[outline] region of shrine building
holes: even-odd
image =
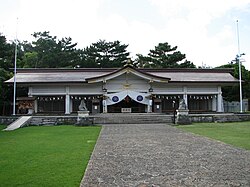
[[[190,113],[219,112],[223,112],[222,86],[230,86],[240,82],[231,75],[231,69],[142,69],[138,69],[129,64],[121,68],[87,68],[65,69],[17,69],[16,80],[17,87],[24,87],[28,89],[27,98],[18,98],[18,109],[26,107],[31,113],[40,114],[72,114],[77,113],[80,104],[83,99],[86,104],[86,106],[92,115],[100,113],[161,113],[171,113],[173,109],[178,107],[179,100],[183,99]],[[15,78],[13,77],[5,83],[13,84]]]

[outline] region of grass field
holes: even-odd
[[[214,139],[239,147],[249,150],[250,150],[250,122],[239,122],[235,123],[204,123],[189,125],[178,126],[178,128],[197,134],[208,137]]]
[[[5,132],[1,131],[5,126],[0,125],[0,186],[71,186],[79,186],[88,162],[99,134],[101,127],[84,127],[66,126],[28,127],[9,132]]]

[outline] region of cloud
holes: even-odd
[[[108,41],[120,40],[123,44],[129,44],[128,49],[134,57],[138,53],[145,55],[160,42],[167,42],[173,46],[178,46],[179,50],[187,55],[188,60],[193,61],[197,66],[205,63],[211,66],[215,66],[227,63],[234,58],[237,52],[235,25],[235,18],[245,21],[245,25],[249,25],[248,18],[247,20],[237,14],[243,13],[249,16],[249,10],[250,0],[243,0],[239,1],[231,0],[212,0],[208,1],[192,0],[187,1],[183,0],[147,0],[136,2],[128,0],[121,0],[118,2],[115,0],[57,0],[12,0],[12,4],[1,3],[7,6],[9,12],[6,10],[0,12],[0,30],[2,27],[4,32],[8,33],[9,38],[14,38],[15,35],[16,17],[19,17],[18,34],[20,40],[32,40],[31,34],[34,32],[46,31],[50,31],[52,35],[58,36],[58,38],[71,36],[74,42],[78,42],[78,47],[83,48],[100,39],[105,39]],[[244,31],[242,34],[242,49],[248,49],[244,52],[250,54],[248,35],[250,28],[244,25]],[[139,6],[141,2],[145,5]]]
[[[86,36],[94,33],[92,28],[95,28],[97,24],[97,12],[99,8],[100,1],[94,0],[88,1],[75,0],[69,1],[65,0],[55,1],[48,0],[38,1],[27,0],[25,1],[21,1],[19,14],[20,18],[20,29],[22,29],[22,33],[27,36],[28,32],[30,35],[32,30],[33,32],[46,31],[51,31],[51,34],[58,35],[62,37],[64,36],[81,35]]]
[[[222,65],[230,61],[237,54],[237,46],[235,40],[236,37],[235,30],[232,26],[227,23],[221,21],[221,23],[214,26],[214,22],[219,19],[226,16],[230,17],[232,24],[236,19],[227,15],[232,11],[239,10],[245,11],[250,2],[249,0],[236,1],[232,0],[222,0],[218,1],[213,0],[207,1],[191,0],[187,1],[183,0],[177,0],[173,1],[169,0],[150,0],[150,3],[161,12],[161,14],[165,19],[165,29],[170,39],[167,41],[178,43],[179,48],[183,52],[187,54],[187,58],[192,61],[197,65],[204,63],[214,66]],[[209,30],[217,30],[216,33],[211,34]]]
[[[174,0],[176,1],[168,0],[149,0],[150,3],[161,12],[163,16],[171,18],[172,17],[176,17],[180,16],[184,13],[188,12],[188,14],[198,15],[193,17],[193,18],[197,18],[204,17],[201,15],[206,15],[207,18],[210,17],[210,19],[220,16],[233,8],[240,8],[245,7],[248,3],[249,5],[250,1],[248,0],[234,1],[236,0],[219,0],[221,1],[215,0],[204,1],[196,0],[188,0],[190,1],[182,0]]]

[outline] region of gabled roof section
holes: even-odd
[[[127,73],[131,73],[135,76],[140,77],[146,80],[151,81],[167,82],[172,84],[179,83],[184,84],[189,83],[193,84],[200,83],[208,83],[224,85],[229,85],[238,84],[239,80],[232,76],[232,69],[173,69],[175,68],[167,69],[139,69],[135,68],[131,65],[126,65],[122,68],[85,68],[69,69],[61,68],[54,69],[52,68],[48,69],[44,68],[34,69],[17,69],[16,80],[18,84],[28,85],[33,84],[65,84],[74,83],[78,84],[85,83],[92,83],[100,81],[108,80],[123,74]],[[11,85],[14,81],[13,76],[11,79],[4,82]]]
[[[153,82],[167,82],[171,79],[167,77],[163,77],[148,73],[144,71],[137,69],[130,64],[126,64],[125,66],[110,73],[103,75],[95,77],[90,78],[86,78],[86,80],[88,83],[105,82],[108,80],[112,79],[124,74],[130,74],[130,73],[134,75],[150,81]]]

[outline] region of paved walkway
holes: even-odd
[[[146,125],[138,124],[129,125],[123,124],[117,125],[104,125],[94,151],[80,186],[100,186],[104,187],[109,186],[136,186],[141,187],[174,186],[250,186],[250,151],[246,151],[242,149],[236,148],[229,145],[181,131],[181,130],[167,125],[159,124]]]

